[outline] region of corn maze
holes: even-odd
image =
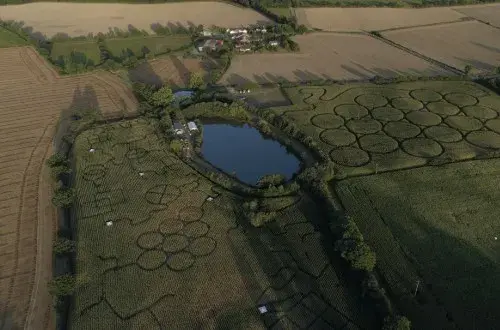
[[[321,218],[314,203],[305,196],[299,195],[284,200],[276,221],[262,228],[253,228],[241,213],[243,198],[220,188],[173,155],[156,131],[154,125],[142,118],[98,127],[81,133],[75,143],[77,206],[77,277],[79,285],[71,318],[72,329],[118,328],[123,329],[183,329],[206,328],[251,329],[369,329],[373,327],[374,313],[361,306],[351,287],[345,283],[325,252],[320,234],[308,219]],[[268,308],[267,313],[260,315],[257,308],[263,304]]]
[[[500,148],[500,99],[494,93],[479,85],[469,82],[418,82],[386,85],[381,86],[364,84],[354,85],[337,85],[326,87],[303,87],[287,89],[287,93],[295,105],[288,107],[273,108],[277,114],[283,114],[294,122],[298,128],[314,138],[320,148],[326,152],[335,164],[349,175],[373,173],[397,169],[433,164],[445,163],[495,154]]]

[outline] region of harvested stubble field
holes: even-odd
[[[500,322],[498,310],[500,302],[500,211],[498,207],[500,178],[500,159],[489,159],[450,164],[438,167],[429,167],[348,179],[340,182],[336,188],[343,205],[355,220],[367,241],[377,254],[377,270],[387,282],[392,296],[400,301],[404,313],[410,318],[415,329],[497,329]],[[417,281],[420,281],[416,302],[412,304]]]
[[[188,2],[184,3],[152,4],[108,4],[86,3],[34,3],[1,7],[1,19],[6,20],[24,21],[25,25],[31,27],[36,31],[50,37],[58,33],[64,33],[70,36],[77,36],[100,32],[105,33],[111,28],[127,29],[130,24],[136,28],[151,31],[151,24],[158,23],[165,25],[171,24],[187,26],[201,24],[207,26],[214,25],[228,27],[246,26],[262,22],[270,22],[267,18],[253,10],[220,2]]]
[[[485,5],[469,6],[457,7],[453,8],[457,11],[481,21],[483,21],[497,27],[500,27],[500,4],[489,4]]]
[[[500,66],[500,41],[498,29],[476,21],[469,21],[438,26],[413,28],[384,32],[383,36],[388,39],[424,55],[449,65],[458,69],[463,70],[466,65],[471,65],[475,70],[471,73],[485,73],[490,74],[494,73],[496,68]]]
[[[52,301],[47,292],[47,282],[51,273],[51,233],[55,227],[53,212],[50,200],[50,178],[41,177],[45,158],[50,156],[52,136],[59,116],[63,110],[99,107],[104,114],[135,111],[137,103],[116,78],[106,73],[61,78],[52,69],[31,47],[0,49],[0,159],[0,325],[9,323],[20,328],[32,328],[47,324],[50,315],[49,308]]]
[[[300,44],[301,52],[297,53],[269,54],[271,53],[242,55],[234,57],[230,67],[221,80],[229,84],[239,84],[251,81],[262,83],[282,81],[304,81],[322,79],[364,79],[371,78],[376,75],[387,77],[392,77],[400,75],[446,75],[450,73],[421,59],[369,36],[360,34],[322,33],[314,33],[298,36],[294,39]]]
[[[219,64],[212,60],[208,59],[203,60],[195,58],[184,58],[179,56],[171,55],[167,57],[163,57],[143,63],[128,72],[128,79],[133,82],[141,82],[153,85],[160,85],[165,82],[174,87],[187,87],[191,73],[195,72],[199,72],[203,74],[208,81],[210,70],[217,68]]]
[[[324,251],[320,234],[308,219],[321,219],[314,204],[305,196],[279,197],[281,206],[276,222],[259,229],[249,226],[241,212],[243,199],[219,188],[170,153],[163,137],[158,134],[153,122],[137,119],[94,128],[79,134],[75,146],[78,236],[77,277],[80,285],[76,292],[71,324],[73,329],[263,329],[267,328],[370,329],[373,321],[371,311],[363,310],[351,291],[340,279]],[[261,304],[267,304],[269,312],[260,316],[256,308]],[[215,199],[207,202],[209,195]]]
[[[299,24],[303,24],[311,28],[316,28],[327,31],[374,31],[405,27],[457,21],[467,16],[450,8],[429,8],[419,9],[397,8],[296,8],[295,10]]]
[[[319,147],[329,154],[331,159],[341,171],[348,175],[366,174],[425,165],[449,162],[496,154],[500,149],[500,99],[496,94],[477,84],[470,82],[413,82],[385,85],[359,84],[288,88],[286,91],[294,105],[290,107],[280,107],[271,109],[291,119],[299,129],[316,140]]]

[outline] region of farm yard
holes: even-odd
[[[240,84],[250,81],[261,83],[284,81],[304,81],[322,79],[367,79],[377,75],[387,77],[393,77],[399,75],[429,76],[436,75],[450,75],[452,74],[421,59],[366,35],[356,34],[326,33],[311,33],[311,34],[296,36],[295,40],[299,43],[301,52],[297,53],[271,54],[252,54],[237,56],[233,59],[229,68],[222,78],[222,83],[233,84]],[[368,48],[372,52],[365,52]]]
[[[500,230],[498,202],[500,198],[498,187],[500,183],[500,159],[463,162],[437,167],[414,169],[344,180],[336,184],[336,190],[345,208],[355,220],[370,245],[376,252],[379,273],[384,277],[393,296],[399,300],[405,314],[410,318],[414,329],[495,329],[500,321],[498,310],[500,290],[498,283],[500,276],[500,257],[498,242]],[[411,304],[418,280],[420,284],[416,298],[417,304]]]
[[[62,78],[31,48],[25,47],[0,49],[0,142],[1,167],[0,172],[0,275],[0,311],[4,322],[23,328],[50,322],[50,307],[52,300],[47,291],[47,282],[50,278],[52,258],[51,236],[55,229],[54,212],[50,201],[51,195],[51,179],[41,175],[44,168],[44,161],[52,152],[52,139],[59,117],[65,109],[86,109],[90,107],[99,107],[105,116],[118,113],[132,113],[136,110],[137,102],[120,81],[110,74],[102,72],[94,75],[84,75]]]
[[[498,38],[499,30],[477,21],[470,21],[432,27],[425,27],[413,28],[384,32],[382,34],[385,38],[411,49],[419,53],[437,60],[456,68],[463,70],[466,65],[471,65],[475,73],[490,74],[494,73],[496,68],[500,66],[500,38]]]
[[[36,32],[51,37],[59,33],[63,33],[73,37],[90,34],[105,33],[111,28],[116,28],[127,30],[130,25],[140,30],[144,29],[152,33],[151,25],[157,23],[164,25],[181,25],[187,27],[201,24],[208,27],[214,25],[228,27],[245,26],[260,23],[268,23],[269,19],[250,9],[219,2],[203,2],[170,3],[166,4],[125,4],[71,3],[35,3],[19,5],[3,6],[1,10],[1,19],[6,20],[23,21]]]
[[[450,8],[442,8],[436,7],[434,8],[415,9],[401,8],[295,8],[299,24],[303,24],[311,28],[315,28],[327,31],[344,32],[351,31],[366,31],[366,32],[383,30],[406,27],[458,21],[467,16]]]
[[[73,329],[94,329],[104,325],[109,328],[185,329],[200,328],[260,329],[273,328],[327,328],[371,329],[373,325],[372,312],[361,305],[343,281],[323,249],[321,236],[309,219],[318,219],[317,207],[306,195],[276,197],[282,206],[274,223],[261,228],[252,228],[242,213],[242,198],[213,184],[171,153],[153,123],[141,118],[97,127],[80,134],[75,142],[78,233],[77,278],[81,284],[76,293],[71,323]],[[260,316],[257,308],[266,304],[268,312]]]
[[[432,164],[439,164],[495,154],[500,148],[500,132],[497,119],[500,111],[500,98],[482,86],[469,82],[410,82],[379,86],[371,84],[336,85],[320,87],[297,87],[284,90],[295,105],[288,107],[279,107],[271,109],[274,113],[286,116],[301,130],[307,135],[312,137],[323,151],[329,154],[331,160],[344,175],[354,175],[369,174]]]

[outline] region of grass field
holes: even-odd
[[[292,120],[299,129],[316,140],[319,147],[329,154],[331,159],[341,171],[348,175],[366,174],[425,165],[431,163],[444,163],[497,153],[500,148],[500,129],[499,125],[500,99],[497,95],[481,86],[470,82],[410,82],[388,85],[358,84],[317,87],[300,87],[285,89],[294,105],[290,107],[280,107],[272,109],[277,113],[283,114]]]
[[[16,46],[21,46],[29,44],[27,41],[21,38],[17,35],[1,27],[0,28],[0,48]]]
[[[367,241],[377,254],[377,269],[388,284],[392,296],[398,299],[403,312],[410,318],[415,329],[496,329],[500,321],[498,307],[500,303],[500,227],[498,202],[500,198],[498,187],[500,183],[500,159],[490,159],[400,171],[344,180],[336,185],[337,193],[347,211],[355,220]],[[416,298],[417,304],[411,304],[416,287],[419,280],[419,290]]]
[[[114,56],[120,56],[125,51],[130,50],[137,56],[142,56],[143,53],[161,54],[169,51],[173,51],[191,44],[191,39],[189,35],[173,35],[171,36],[156,36],[136,37],[132,37],[116,39],[109,39],[105,41],[106,45]]]
[[[64,58],[69,57],[72,52],[83,54],[85,55],[87,59],[92,61],[95,66],[101,62],[99,48],[97,42],[89,41],[80,41],[76,42],[54,42],[50,55],[53,60],[57,60],[61,57]]]
[[[81,284],[76,293],[71,325],[73,329],[119,328],[164,329],[264,329],[268,328],[373,329],[372,313],[365,306],[363,310],[355,295],[345,285],[323,249],[323,239],[309,219],[317,220],[321,217],[312,201],[301,195],[282,198],[284,203],[275,223],[259,228],[250,227],[241,213],[241,198],[219,188],[167,151],[167,147],[152,125],[142,118],[95,128],[79,135],[75,145],[78,236],[77,276]],[[267,304],[269,312],[260,316],[256,308],[261,304]],[[106,221],[113,221],[112,226],[107,226]],[[210,195],[214,201],[206,201]]]
[[[268,10],[275,14],[280,16],[289,17],[292,15],[291,8],[268,8]]]

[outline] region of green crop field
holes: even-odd
[[[0,48],[18,46],[28,45],[30,43],[29,42],[23,39],[14,33],[10,32],[10,31],[0,27]]]
[[[99,48],[97,42],[91,41],[70,41],[66,42],[65,41],[61,42],[55,42],[53,45],[50,56],[55,61],[59,59],[60,57],[65,58],[70,56],[72,52],[82,54],[86,57],[87,60],[91,60],[94,65],[100,63],[100,53]]]
[[[145,52],[155,54],[160,54],[179,49],[188,45],[191,43],[191,39],[189,35],[171,35],[169,36],[146,36],[110,39],[105,41],[106,45],[114,56],[119,56],[125,51],[130,50],[137,56],[141,55]]]
[[[365,238],[377,253],[377,269],[387,283],[393,298],[398,299],[404,313],[411,319],[415,329],[496,329],[500,323],[499,305],[500,301],[500,190],[500,159],[487,159],[414,169],[343,180],[336,185],[337,192],[345,208],[361,229]],[[412,297],[415,293],[417,282],[420,286],[415,301]]]
[[[319,148],[326,152],[339,170],[347,175],[360,175],[433,164],[439,164],[497,154],[500,147],[500,98],[493,92],[477,84],[469,82],[432,81],[434,82],[410,82],[384,85],[366,84],[334,85],[330,86],[289,88],[285,90],[294,106],[272,108],[273,113],[281,114],[293,121],[297,128],[316,141]]]
[[[333,266],[323,244],[330,246],[332,242],[325,242],[310,220],[318,221],[321,217],[315,204],[305,195],[282,197],[276,221],[261,228],[250,227],[242,214],[241,207],[244,199],[220,188],[170,153],[162,137],[158,135],[154,124],[142,118],[97,127],[80,134],[74,143],[77,239],[76,271],[78,284],[70,321],[72,329],[257,329],[273,328],[348,329],[374,329],[374,314],[360,302],[356,290],[345,283],[338,268]],[[257,306],[266,304],[269,312],[259,316]]]

